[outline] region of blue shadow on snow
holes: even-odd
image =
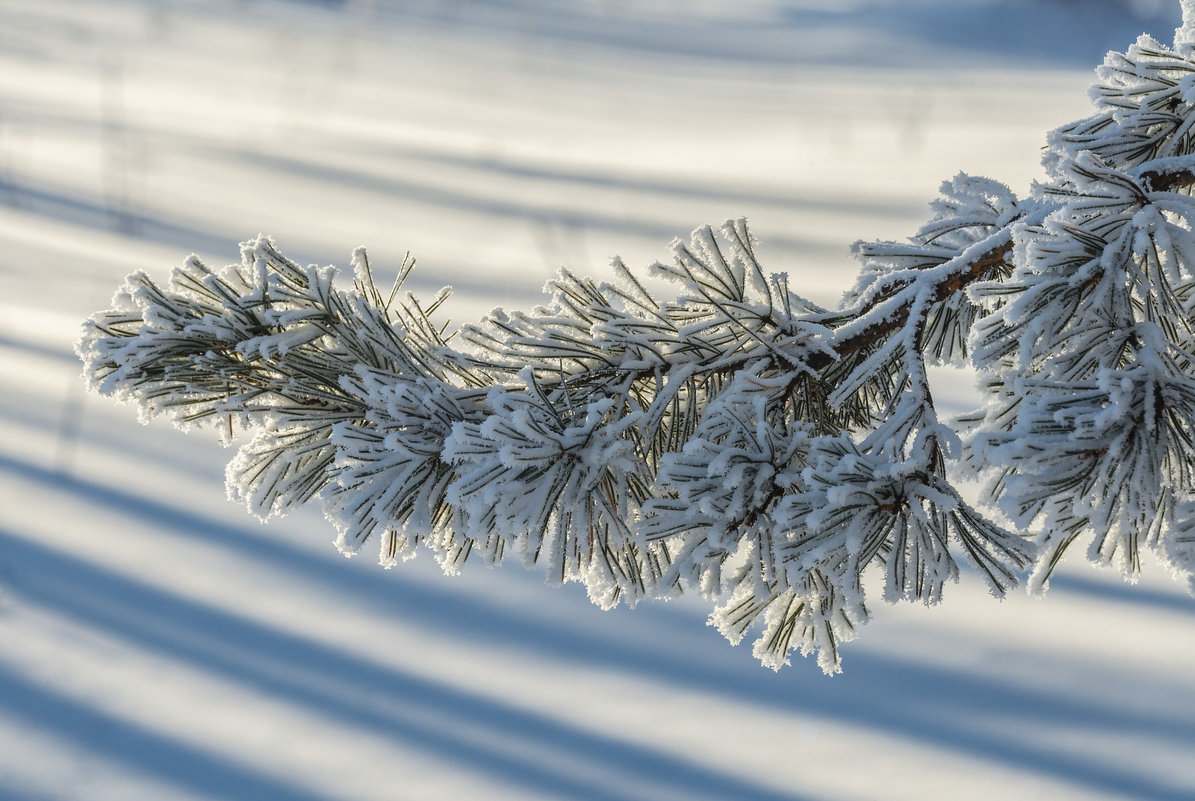
[[[538,620],[479,604],[466,597],[381,573],[336,571],[326,562],[253,533],[114,488],[0,457],[0,468],[170,529],[172,533],[203,540],[317,583],[347,598],[390,607],[408,622],[438,631],[453,631],[463,639],[515,647],[556,660],[570,660],[666,682],[764,708],[818,716],[983,759],[1094,790],[1120,792],[1143,801],[1188,801],[1195,789],[1190,777],[1158,775],[1069,750],[1064,738],[1050,744],[1018,740],[986,724],[1016,716],[1029,731],[1039,726],[1087,732],[1104,730],[1109,738],[1150,737],[1195,746],[1195,722],[1180,702],[1187,687],[1175,687],[1175,706],[1165,712],[1129,708],[1027,688],[928,664],[864,652],[854,654],[846,677],[799,681],[792,671],[778,677],[740,661],[718,656],[699,661],[671,653],[658,642],[648,645],[629,639],[590,636],[579,627]],[[345,658],[267,631],[250,638],[279,637],[278,648],[303,654],[290,664],[324,665],[329,682],[353,665],[338,663]],[[8,533],[0,553],[22,553],[41,562],[37,574],[64,569],[52,563],[70,558],[29,544]],[[137,589],[126,580],[94,573],[97,569],[77,561],[69,570],[82,572],[83,584],[96,583],[116,601]],[[208,627],[253,626],[197,608],[185,609],[200,637]],[[214,658],[185,652],[185,643],[157,643],[187,658]],[[498,725],[506,710],[486,706],[481,717]],[[534,738],[542,725],[558,725],[534,720],[522,724]],[[642,608],[632,614],[658,620],[661,610]],[[78,615],[98,614],[92,605],[69,612]],[[638,749],[607,743],[604,748],[638,753]],[[154,599],[147,608],[159,608],[170,599]],[[121,612],[110,624],[128,626]],[[370,724],[385,729],[389,723],[381,719]],[[570,742],[552,733],[549,742]],[[451,694],[458,691],[442,687],[435,690]],[[455,700],[468,706],[468,695]],[[639,757],[658,761],[666,756]]]

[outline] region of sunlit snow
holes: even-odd
[[[552,588],[513,567],[447,579],[426,556],[384,572],[368,557],[345,561],[331,544],[336,532],[314,509],[262,526],[225,498],[222,467],[232,453],[86,394],[71,347],[83,318],[106,305],[122,276],[139,268],[163,278],[193,251],[214,266],[238,260],[237,242],[268,232],[297,261],[348,266],[354,248],[365,244],[375,271],[393,276],[408,252],[419,261],[410,286],[426,295],[453,284],[446,314],[462,324],[497,306],[529,307],[558,266],[604,274],[613,255],[642,268],[697,225],[747,216],[766,269],[788,272],[795,291],[831,305],[854,280],[851,241],[902,238],[917,229],[939,184],[961,170],[998,179],[1022,194],[1035,177],[1046,130],[1087,114],[1086,87],[1104,49],[1126,47],[1142,29],[1168,41],[1178,18],[1178,2],[690,0],[476,1],[6,0],[0,6],[0,799],[330,801],[343,799],[810,800],[1049,798],[1178,801],[1195,797],[1195,601],[1152,564],[1136,587],[1077,563],[1061,572],[1046,600],[1017,595],[996,603],[976,581],[948,587],[941,607],[882,606],[862,639],[844,647],[844,675],[826,679],[811,659],[773,673],[707,626],[700,606],[681,603],[600,612],[577,587]],[[963,409],[975,394],[967,374],[943,370],[932,379],[948,411]]]

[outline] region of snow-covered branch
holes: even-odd
[[[785,275],[765,272],[744,220],[698,229],[651,271],[677,287],[677,299],[661,302],[617,259],[614,281],[596,281],[564,271],[550,284],[547,304],[528,312],[496,312],[450,336],[431,319],[447,292],[423,303],[401,289],[410,263],[388,293],[377,288],[364,250],[354,253],[352,286],[338,286],[335,268],[300,267],[263,237],[243,245],[241,262],[215,272],[193,257],[163,287],[142,272],[129,277],[109,309],[88,320],[78,348],[93,388],[184,424],[207,424],[229,439],[247,435],[228,471],[229,492],[263,518],[318,498],[339,530],[338,547],[352,554],[372,539],[388,567],[426,547],[453,573],[474,559],[492,565],[513,557],[557,582],[580,581],[600,606],[697,592],[712,603],[711,621],[734,643],[756,629],[756,656],[778,668],[793,649],[816,654],[827,672],[839,670],[840,647],[869,617],[868,596],[936,603],[966,565],[999,596],[1031,571],[1042,588],[1069,544],[1086,539],[1090,558],[1135,575],[1145,546],[1187,577],[1195,570],[1195,332],[1195,132],[1195,60],[1185,27],[1170,49],[1144,36],[1124,54],[1111,54],[1097,73],[1094,115],[1050,134],[1045,179],[1024,199],[994,180],[960,175],[944,183],[929,221],[906,241],[858,243],[861,276],[836,309],[823,309],[794,293]],[[955,422],[938,418],[926,367],[946,363],[978,369],[987,398],[985,407]],[[963,499],[956,481],[976,472],[988,477],[984,498],[986,513]]]

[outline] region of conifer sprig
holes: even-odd
[[[1195,4],[1170,49],[1144,36],[1124,54],[1111,54],[1097,73],[1094,115],[1050,134],[1045,179],[1024,199],[993,180],[960,175],[944,183],[930,220],[906,241],[858,243],[859,280],[836,309],[823,309],[792,292],[787,276],[766,273],[744,220],[698,229],[651,272],[678,287],[676,300],[660,301],[617,259],[611,282],[563,271],[549,285],[546,305],[527,312],[498,312],[452,333],[432,320],[448,292],[422,303],[401,287],[415,263],[406,260],[391,291],[380,290],[364,250],[354,252],[351,288],[338,288],[335,268],[300,267],[263,237],[242,245],[242,262],[214,272],[192,256],[163,287],[141,272],[129,277],[109,309],[88,320],[78,349],[95,390],[138,402],[143,413],[247,435],[226,476],[231,494],[263,518],[318,498],[339,530],[338,546],[352,554],[372,540],[387,567],[427,547],[448,571],[515,558],[557,582],[580,581],[600,606],[699,592],[712,603],[711,621],[734,643],[756,629],[755,654],[778,668],[793,649],[816,654],[827,673],[839,670],[841,646],[869,618],[868,595],[936,604],[967,563],[997,596],[1017,585],[1029,569],[1042,588],[1069,545],[1085,539],[1090,559],[1136,574],[1146,546],[1187,578],[1195,571],[1195,233],[1195,134]],[[971,366],[980,372],[986,406],[955,421],[939,419],[927,371],[933,363]],[[964,501],[955,480],[977,472],[987,477],[984,502],[1003,511],[1011,527]]]

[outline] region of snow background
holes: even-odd
[[[495,305],[528,306],[558,265],[599,274],[616,253],[634,268],[665,256],[667,242],[701,224],[748,216],[767,269],[789,272],[804,295],[832,304],[855,275],[845,250],[854,239],[900,238],[917,228],[939,183],[962,169],[1027,191],[1047,129],[1086,115],[1085,87],[1104,50],[1125,47],[1143,29],[1168,42],[1177,21],[1177,2],[672,0],[341,2],[130,0],[3,0],[0,12],[0,800],[338,799],[814,800],[1035,798],[1177,800],[1195,798],[1195,602],[1153,564],[1136,587],[1072,560],[1047,598],[990,599],[975,581],[950,589],[941,608],[886,607],[845,652],[844,675],[827,680],[810,659],[772,675],[705,625],[701,604],[656,604],[602,614],[575,587],[554,591],[515,567],[445,579],[428,557],[389,571],[335,553],[332,528],[313,510],[262,527],[223,497],[223,467],[231,452],[85,394],[71,347],[83,317],[106,306],[121,277],[138,268],[162,278],[192,250],[215,266],[237,259],[237,242],[264,230],[297,261],[342,264],[363,243],[378,271],[393,273],[408,250],[417,257],[416,291],[454,284],[453,319],[469,320]],[[971,388],[966,374],[940,373],[938,393],[961,409]]]

